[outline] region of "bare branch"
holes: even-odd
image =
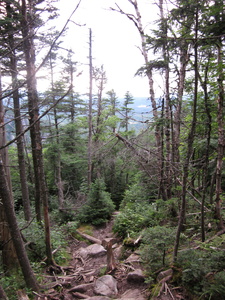
[[[41,115],[29,126],[22,132],[13,139],[4,145],[5,146],[0,147],[0,150],[5,148],[12,144],[13,143],[20,137],[26,133],[26,132],[30,130],[30,128],[34,126],[37,122],[39,122],[41,118],[42,118],[53,108],[62,100],[68,95],[72,88],[72,86],[70,86],[67,92],[60,98],[48,109]]]

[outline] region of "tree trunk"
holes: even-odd
[[[88,143],[88,186],[90,187],[92,180],[92,95],[93,75],[92,56],[92,31],[90,28],[89,35],[89,79],[90,83],[89,84],[89,102],[88,121],[89,126]]]
[[[43,204],[43,210],[45,230],[45,239],[47,262],[48,265],[55,264],[52,256],[50,236],[50,226],[48,210],[48,196],[46,183],[45,178],[43,159],[42,150],[42,142],[40,130],[40,120],[38,120],[39,115],[38,100],[38,96],[36,84],[35,67],[35,50],[33,41],[34,37],[34,30],[32,26],[33,22],[32,18],[33,16],[33,0],[28,0],[29,10],[27,6],[26,0],[22,0],[22,5],[21,10],[22,20],[21,20],[23,39],[23,43],[26,65],[27,79],[28,97],[29,119],[31,127],[30,132],[32,151],[33,164],[34,168],[35,186],[35,190],[36,194],[35,201],[37,220],[40,221],[41,219],[41,204]],[[29,20],[28,17],[28,11],[29,13]]]
[[[11,50],[10,55],[10,68],[12,80],[13,99],[14,105],[14,114],[15,120],[16,136],[19,136],[17,140],[17,145],[18,161],[20,176],[20,180],[22,195],[23,206],[25,219],[28,222],[31,218],[31,213],[29,195],[28,187],[27,183],[26,166],[25,161],[23,137],[21,134],[23,130],[22,122],[21,118],[20,109],[19,94],[18,90],[17,67],[17,60],[15,50],[15,46],[13,33],[11,23],[8,26],[8,43]],[[12,18],[12,13],[11,9],[10,4],[6,6],[7,16],[9,19]]]
[[[7,176],[5,170],[5,168],[3,164],[2,157],[0,157],[0,183],[1,187],[0,192],[0,196],[3,204],[4,210],[9,227],[12,238],[13,243],[16,251],[17,256],[27,287],[37,292],[39,291],[39,287],[31,267],[29,261],[25,248],[17,222],[13,204],[12,193],[9,187],[7,180]]]
[[[11,237],[3,206],[1,199],[0,200],[0,241],[2,253],[2,261],[4,269],[7,271],[15,267],[16,264],[18,263],[16,254],[14,246]],[[4,115],[3,100],[1,100],[0,101],[0,147],[4,147],[6,139],[5,134]],[[9,166],[8,152],[6,148],[3,148],[0,152],[1,157],[4,162],[5,167],[5,171],[7,175],[8,181],[8,186],[10,190],[11,191],[12,191],[10,175]],[[1,99],[2,95],[1,82],[1,68],[0,70],[0,99]],[[0,189],[1,191],[1,187],[0,185]]]
[[[199,78],[201,82],[201,84],[204,94],[204,102],[207,121],[206,132],[206,136],[205,155],[204,153],[205,159],[203,169],[203,176],[202,183],[203,189],[202,194],[201,215],[201,232],[202,242],[206,241],[205,240],[205,203],[207,192],[207,184],[208,172],[209,162],[210,146],[211,134],[211,130],[212,124],[211,126],[212,118],[210,110],[209,99],[209,97],[207,88],[208,80],[208,73],[210,60],[212,53],[210,52],[208,57],[208,61],[205,68],[204,81],[203,81],[201,77]]]
[[[195,76],[194,81],[194,89],[193,110],[193,114],[191,127],[190,131],[188,135],[187,148],[187,153],[183,169],[182,189],[181,200],[181,206],[177,230],[175,242],[173,256],[173,261],[175,262],[177,258],[178,250],[180,239],[180,235],[185,223],[186,205],[186,199],[187,187],[189,171],[189,167],[190,161],[192,154],[194,138],[196,128],[197,114],[197,107],[198,85],[198,8],[195,13],[195,36],[194,53],[195,57],[194,68]]]
[[[62,177],[61,170],[61,156],[59,147],[60,147],[59,133],[58,122],[57,110],[56,106],[54,106],[53,110],[54,116],[54,123],[56,136],[57,152],[56,160],[55,165],[56,163],[55,170],[55,183],[57,187],[59,209],[63,209],[64,203],[64,193]],[[50,60],[51,80],[51,85],[53,96],[53,104],[55,105],[56,99],[55,100],[54,87],[54,73],[52,59],[50,54]]]
[[[218,47],[218,88],[219,92],[217,102],[217,112],[218,134],[218,139],[217,154],[216,177],[216,188],[215,192],[216,196],[215,198],[216,208],[216,217],[218,221],[218,230],[220,230],[224,229],[224,226],[221,214],[221,208],[222,198],[221,200],[222,190],[221,186],[222,180],[222,170],[224,153],[225,143],[225,139],[224,134],[225,136],[224,111],[224,98],[223,75],[223,58],[222,47],[222,43],[220,40]]]

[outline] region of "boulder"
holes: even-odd
[[[121,300],[145,300],[144,296],[140,294],[140,290],[136,289],[131,289],[129,290],[128,290],[124,293],[122,295],[120,299]]]
[[[132,272],[128,273],[127,280],[128,282],[133,283],[143,283],[145,280],[143,273],[141,269],[138,269]]]
[[[100,257],[106,255],[106,251],[107,252],[105,248],[101,245],[97,244],[93,244],[85,248],[81,248],[79,252],[80,254],[83,258],[92,257]]]
[[[105,275],[97,279],[94,285],[94,290],[95,294],[105,296],[112,297],[117,295],[118,293],[117,286],[117,282],[115,278],[113,276],[109,275]]]

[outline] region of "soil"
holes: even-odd
[[[89,240],[82,240],[71,236],[70,238],[68,251],[70,252],[72,259],[69,266],[65,267],[60,267],[60,274],[57,274],[57,268],[48,269],[48,273],[44,274],[45,282],[45,290],[47,288],[47,293],[44,295],[36,295],[35,300],[59,300],[86,299],[95,296],[93,289],[93,283],[97,278],[106,274],[107,259],[106,255],[98,257],[84,258],[80,255],[80,250],[90,245]],[[143,296],[143,299],[149,299],[149,289],[146,283],[129,283],[127,280],[127,274],[135,269],[144,269],[143,265],[139,263],[135,265],[130,264],[125,262],[125,259],[134,252],[131,250],[122,251],[122,261],[121,256],[122,240],[117,239],[113,247],[113,251],[116,263],[116,269],[109,273],[117,280],[118,295],[115,297],[118,299],[127,291],[131,289],[139,290],[138,294]],[[103,241],[106,238],[117,238],[112,234],[113,218],[106,225],[93,229],[92,236],[99,240]],[[173,292],[172,296],[164,293],[155,299],[161,300],[180,299],[185,299],[179,294]],[[74,290],[77,286],[81,287],[79,290]],[[84,289],[81,288],[84,284]]]

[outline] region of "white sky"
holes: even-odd
[[[137,70],[143,65],[144,61],[141,53],[138,48],[140,45],[140,37],[138,32],[133,23],[125,16],[109,10],[110,7],[114,7],[116,2],[124,11],[133,13],[132,6],[127,0],[82,0],[80,6],[73,16],[72,20],[80,25],[87,24],[84,26],[77,26],[71,21],[67,35],[64,39],[67,47],[72,49],[75,53],[74,59],[84,65],[79,67],[79,71],[83,69],[83,74],[75,79],[75,90],[81,93],[87,92],[89,81],[88,73],[89,37],[89,28],[92,28],[93,40],[92,46],[93,52],[93,65],[97,67],[104,65],[108,81],[106,86],[104,92],[114,89],[116,93],[117,97],[124,97],[126,91],[130,91],[134,97],[149,97],[147,79],[134,76]],[[158,10],[157,6],[153,4],[154,0],[139,0],[139,5],[143,18],[143,24],[147,30],[152,28],[153,24],[153,20],[157,18]],[[70,15],[78,3],[78,0],[60,0],[57,5],[60,9],[60,17],[56,23],[57,30],[61,30]]]

